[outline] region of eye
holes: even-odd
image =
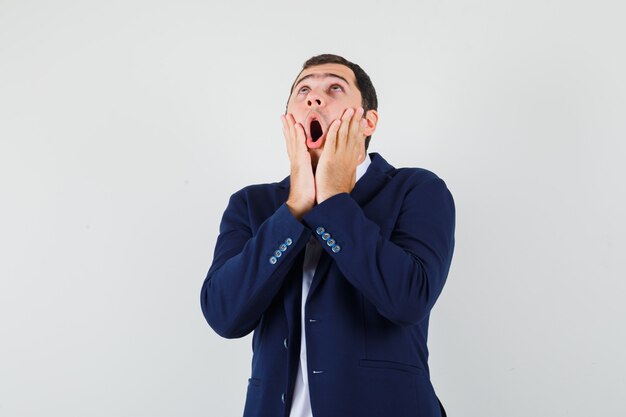
[[[309,87],[305,86],[304,86],[302,87],[298,90],[299,95],[301,93],[306,93],[309,89]]]
[[[329,88],[333,91],[343,91],[343,87],[341,85],[337,84],[334,84]]]

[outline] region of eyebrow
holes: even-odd
[[[343,80],[350,87],[350,83],[343,77],[336,74],[330,73],[318,73],[316,74],[309,74],[303,77],[297,81],[296,82],[292,91],[293,93],[293,89],[297,86],[303,81],[309,78],[319,78],[332,77],[337,78]]]

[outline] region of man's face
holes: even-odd
[[[306,144],[311,155],[313,164],[316,165],[325,143],[327,130],[333,121],[340,118],[345,110],[350,107],[356,108],[362,105],[362,99],[361,94],[355,83],[355,75],[351,69],[341,64],[330,63],[307,68],[298,76],[288,102],[287,113],[291,113],[297,123],[301,123],[306,134]]]

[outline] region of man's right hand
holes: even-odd
[[[284,135],[291,167],[290,178],[290,191],[288,199],[286,203],[292,214],[300,221],[303,215],[314,207],[316,199],[315,180],[314,178],[310,154],[306,145],[306,137],[304,129],[301,124],[296,122],[292,114],[281,115],[283,127],[283,135]]]

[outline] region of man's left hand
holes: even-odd
[[[364,129],[367,125],[367,121],[363,117],[364,112],[363,107],[355,109],[351,108],[346,109],[340,119],[333,121],[329,128],[323,150],[317,165],[315,174],[316,194],[316,200],[318,204],[335,195],[343,192],[350,193],[356,182],[356,167],[365,159],[365,138]]]

